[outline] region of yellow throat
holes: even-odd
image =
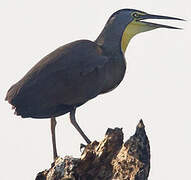
[[[124,54],[125,52],[127,47],[132,37],[139,33],[155,29],[155,27],[152,27],[145,24],[139,21],[133,20],[132,22],[128,24],[123,33],[121,41],[121,49]]]

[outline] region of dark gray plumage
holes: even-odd
[[[103,30],[96,40],[95,42],[87,40],[76,41],[63,46],[59,48],[45,57],[39,62],[18,82],[11,87],[7,93],[6,100],[12,105],[16,113],[24,118],[30,117],[35,118],[51,118],[51,125],[54,159],[58,156],[57,155],[55,135],[56,117],[64,114],[70,112],[70,118],[71,122],[88,144],[91,142],[83,132],[77,123],[75,117],[75,111],[77,107],[100,94],[108,92],[118,86],[124,77],[126,66],[124,55],[126,48],[131,38],[138,33],[147,31],[162,27],[165,28],[178,29],[178,28],[170,26],[141,21],[145,19],[167,19],[182,20],[182,19],[164,16],[151,15],[144,12],[132,9],[124,9],[116,12],[110,17]]]
[[[11,87],[7,94],[6,98],[12,105],[16,107],[15,112],[23,117],[44,118],[55,117],[64,114],[81,105],[100,94],[109,91],[120,83],[125,73],[125,62],[122,56],[116,60],[120,63],[115,63],[115,58],[109,57],[104,54],[102,49],[94,42],[86,40],[81,40],[66,45],[59,48],[44,58],[38,63],[17,83]]]

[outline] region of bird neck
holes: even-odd
[[[123,32],[123,34],[121,40],[121,48],[124,54],[125,52],[127,47],[132,37],[134,37],[136,34],[148,31],[155,29],[155,27],[145,25],[140,22],[138,22],[135,20],[132,21],[128,24]]]
[[[130,23],[125,29],[122,35],[121,40],[121,49],[124,54],[130,41],[134,35],[136,35],[135,31],[133,31],[133,29],[131,25]]]
[[[130,32],[132,31],[129,32],[126,24],[120,22],[114,18],[115,19],[110,19],[106,24],[104,28],[98,37],[95,42],[100,46],[107,52],[112,55],[122,53],[124,54],[128,45],[129,42],[134,35]]]

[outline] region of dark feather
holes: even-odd
[[[37,63],[21,80],[10,88],[7,94],[6,98],[12,105],[16,107],[16,111],[18,115],[25,117],[43,118],[47,117],[56,116],[69,112],[73,107],[78,106],[82,104],[101,93],[104,86],[104,67],[108,62],[108,58],[100,53],[103,51],[93,42],[86,40],[81,40],[68,44],[57,49]]]

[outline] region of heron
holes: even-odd
[[[15,114],[24,118],[35,118],[39,119],[44,118],[49,118],[50,122],[54,160],[58,157],[57,153],[55,132],[56,124],[56,117],[69,113],[70,115],[70,120],[72,124],[88,144],[92,143],[90,140],[85,134],[77,123],[75,113],[77,108],[85,103],[101,94],[109,92],[117,87],[123,79],[126,71],[126,62],[125,55],[126,49],[130,41],[136,34],[160,28],[181,29],[181,28],[160,24],[149,22],[144,20],[151,19],[184,20],[182,19],[173,17],[150,14],[139,10],[131,9],[120,9],[112,14],[101,32],[95,41],[92,41],[84,39],[75,41],[62,46],[58,48],[43,58],[26,73],[23,78],[13,85],[11,87],[8,91],[5,99],[10,103],[15,111]]]

